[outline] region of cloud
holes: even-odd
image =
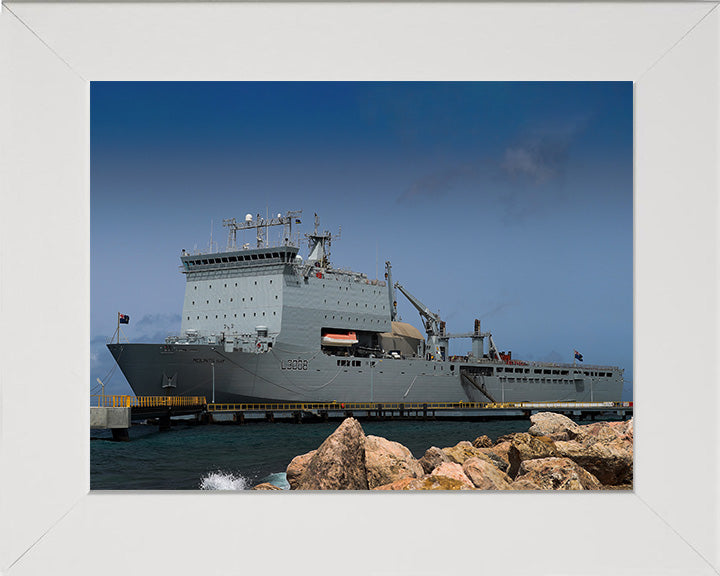
[[[585,119],[578,119],[557,127],[536,129],[529,132],[518,138],[516,142],[505,149],[503,159],[500,166],[506,176],[528,180],[537,184],[541,184],[551,180],[563,177],[567,166],[570,147],[580,133],[585,130],[587,123]]]
[[[463,163],[449,164],[428,172],[413,180],[397,199],[398,204],[424,199],[443,197],[460,191],[481,190],[483,194],[498,194],[500,202],[505,203],[507,211],[517,215],[519,206],[522,211],[535,211],[536,196],[542,196],[543,201],[547,201],[547,194],[559,194],[562,181],[567,170],[573,145],[589,123],[586,118],[581,118],[549,127],[535,127],[520,134],[501,151]]]
[[[416,199],[420,197],[434,197],[443,196],[460,186],[463,182],[471,179],[477,176],[477,168],[470,165],[454,165],[425,175],[412,182],[408,188],[398,197],[397,201],[402,203]]]

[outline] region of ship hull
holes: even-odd
[[[499,377],[500,370],[512,371],[501,364],[429,361],[418,358],[363,358],[329,355],[318,349],[311,351],[278,346],[263,353],[224,350],[223,345],[179,344],[170,346],[159,344],[120,344],[107,345],[137,396],[205,396],[208,402],[224,403],[351,402],[470,402],[576,401],[581,402],[620,401],[622,391],[622,370],[614,369],[603,377],[585,376],[580,369],[558,370],[556,375],[536,376],[535,369],[517,370],[525,373]],[[460,375],[474,372],[472,381]],[[479,376],[480,365],[486,374]]]

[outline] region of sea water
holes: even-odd
[[[133,425],[130,430],[130,442],[113,442],[108,431],[91,430],[91,490],[247,490],[262,482],[269,482],[283,489],[289,488],[284,473],[292,458],[315,449],[339,426],[340,422],[294,424],[290,423],[269,423],[194,425],[180,422],[167,431],[160,432],[155,425]],[[452,421],[370,421],[361,423],[366,434],[380,436],[403,444],[419,459],[430,446],[446,447],[454,445],[463,440],[472,441],[479,436],[486,435],[493,439],[512,432],[526,432],[531,425],[529,419],[482,422]]]

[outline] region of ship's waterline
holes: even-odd
[[[483,332],[477,319],[472,333],[448,334],[443,321],[399,283],[393,284],[391,264],[386,262],[386,281],[369,280],[365,274],[333,268],[327,253],[333,237],[329,232],[319,232],[316,216],[314,232],[307,234],[310,254],[303,261],[293,240],[292,226],[298,222],[299,211],[269,219],[247,216],[244,222],[224,221],[229,230],[227,251],[204,254],[181,254],[182,271],[187,277],[180,336],[168,337],[164,343],[114,343],[107,345],[136,395],[203,395],[211,402],[412,402],[613,401],[622,399],[623,371],[619,367],[524,362],[498,350],[490,332]],[[396,288],[404,294],[421,314],[427,337],[396,316]],[[470,338],[472,350],[465,356],[448,356],[450,338]],[[236,247],[235,232],[254,228],[258,239],[256,247]],[[270,226],[284,226],[284,239],[280,246],[270,246],[265,237]]]

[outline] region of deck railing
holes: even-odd
[[[207,404],[208,412],[279,411],[307,411],[342,410],[346,411],[361,410],[376,410],[380,409],[384,411],[396,410],[415,411],[429,410],[504,409],[513,408],[517,409],[556,408],[609,408],[632,407],[632,402],[516,402],[494,403],[463,402],[449,403],[403,403],[391,402],[341,403],[337,402],[329,403],[255,403],[251,404],[231,403],[223,403]]]
[[[101,407],[136,407],[140,408],[167,407],[178,407],[199,406],[207,404],[205,397],[195,396],[139,396],[141,397],[126,395],[93,395],[91,398],[91,405]]]

